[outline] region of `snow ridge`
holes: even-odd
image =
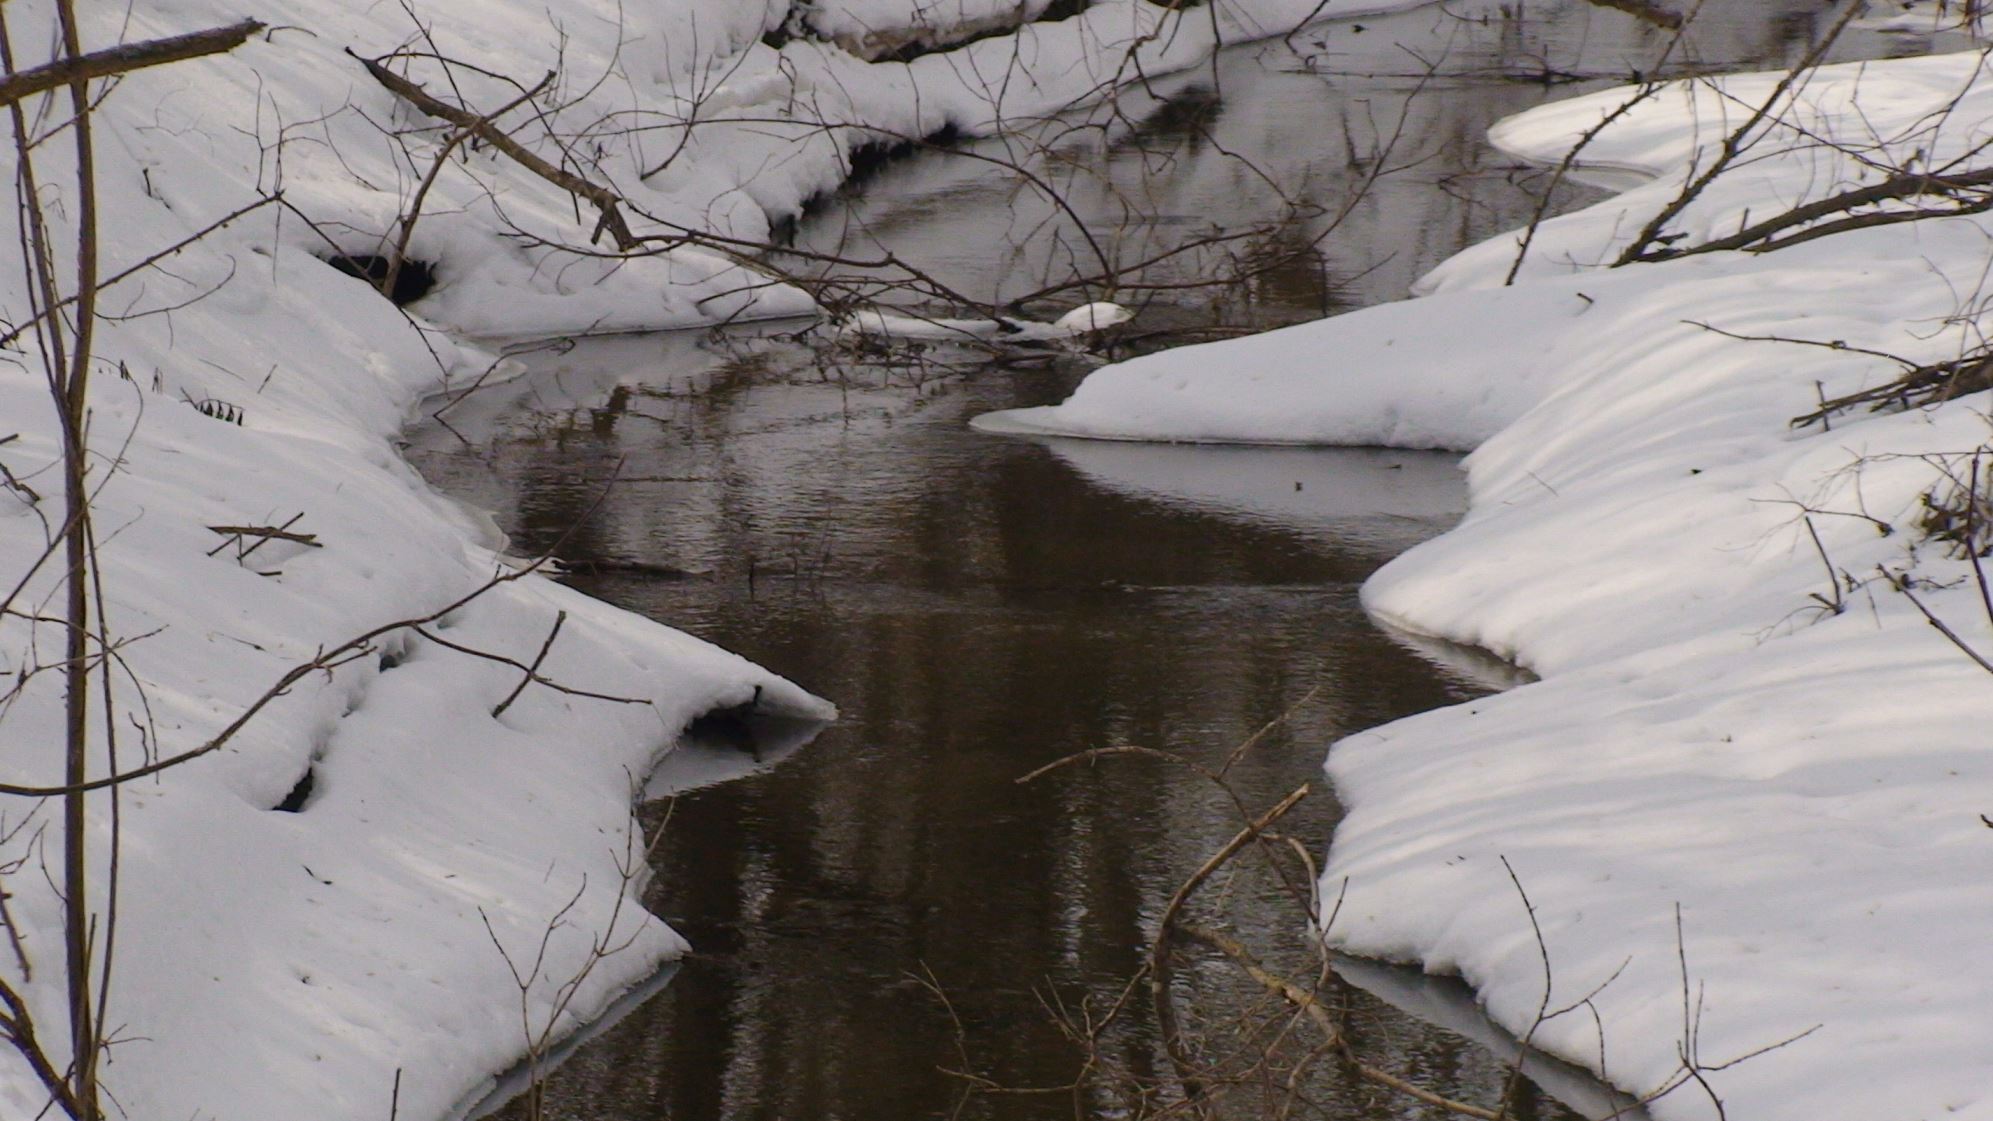
[[[1329,938],[1342,949],[1463,974],[1499,1022],[1523,1035],[1542,1006],[1572,1009],[1534,1028],[1533,1040],[1653,1102],[1656,1118],[1993,1118],[1993,975],[1985,967],[1984,932],[1993,926],[1993,760],[1983,740],[1993,709],[1986,673],[1941,637],[1888,577],[1909,575],[1929,609],[1984,653],[1993,633],[1966,562],[1919,527],[1989,437],[1984,395],[1903,413],[1851,413],[1822,425],[1789,426],[1821,400],[1883,383],[1901,369],[1856,347],[1937,362],[1980,343],[1993,222],[1980,215],[1854,230],[1760,255],[1724,253],[1604,269],[1780,75],[1678,83],[1605,130],[1585,158],[1650,182],[1542,227],[1516,287],[1503,287],[1521,232],[1468,249],[1421,282],[1426,297],[1248,339],[1156,355],[1098,371],[1062,406],[982,418],[980,426],[1132,439],[1394,444],[1468,449],[1472,510],[1459,528],[1398,558],[1365,585],[1364,603],[1386,623],[1499,651],[1543,678],[1516,691],[1398,722],[1336,743],[1326,765],[1347,808],[1322,879],[1326,896],[1348,891]],[[1780,128],[1682,214],[1675,229],[1690,246],[1792,205],[1870,182],[1915,158],[1941,165],[1993,136],[1993,76],[1978,54],[1822,68],[1805,83]],[[1633,93],[1617,89],[1527,112],[1493,130],[1511,152],[1548,162]],[[1550,993],[1512,869],[1541,927],[1552,969]],[[1683,1077],[1686,1053],[1710,1089]]]
[[[396,454],[394,436],[425,396],[511,370],[463,339],[687,326],[815,311],[808,299],[715,251],[686,247],[626,261],[584,252],[593,216],[483,143],[457,145],[434,178],[408,246],[437,283],[406,315],[322,258],[383,253],[448,135],[370,79],[354,58],[407,52],[408,77],[478,113],[493,110],[551,71],[537,114],[517,109],[498,122],[531,151],[619,192],[641,237],[691,231],[753,241],[845,174],[852,149],[875,139],[980,131],[1096,96],[1136,56],[1148,75],[1194,63],[1214,45],[1206,13],[1183,21],[1139,0],[1105,0],[1081,14],[902,63],[866,63],[822,41],[763,42],[788,16],[777,3],[629,5],[607,0],[431,0],[415,6],[300,0],[234,53],[132,73],[107,92],[95,123],[107,277],[213,225],[215,230],[106,291],[90,432],[110,631],[131,638],[114,688],[144,729],[121,727],[121,767],[202,744],[288,670],[370,627],[429,614],[507,570],[489,523],[434,496]],[[400,629],[364,657],[299,682],[221,751],[122,790],[119,918],[105,1083],[129,1116],[245,1121],[295,1115],[302,1100],[324,1121],[379,1121],[397,1088],[400,1117],[439,1118],[469,1102],[538,1035],[568,1033],[685,946],[634,901],[642,879],[627,816],[635,789],[691,717],[758,697],[763,708],[821,720],[831,706],[734,656],[531,575],[504,582],[417,633]],[[32,568],[62,504],[55,420],[32,348],[0,356],[0,459],[22,486],[0,489],[0,584]],[[0,806],[9,921],[34,976],[0,953],[48,1039],[62,1038],[60,906],[46,877],[55,808],[17,797]],[[43,785],[61,773],[59,675],[39,672],[0,708],[0,778]],[[81,5],[85,49],[234,23],[240,10],[221,0],[158,0],[132,8]],[[1282,32],[1303,18],[1409,6],[1407,0],[1255,0],[1223,8],[1226,37]],[[9,680],[47,664],[61,632],[12,614],[0,620],[0,672]],[[59,255],[75,242],[66,137],[36,153]],[[528,662],[565,613],[542,675],[625,703],[529,687],[497,716],[520,668],[454,651],[459,646]],[[43,1095],[14,1055],[0,1055],[0,1115],[37,1116]],[[53,42],[50,0],[11,0],[5,15],[16,48]],[[248,553],[212,526],[285,526],[317,543],[278,539]],[[911,3],[851,2],[823,12],[912,24]],[[106,883],[111,817],[106,795],[92,807],[97,884]],[[0,279],[8,323],[28,319],[28,283],[13,269]],[[41,570],[15,606],[50,604],[57,577]],[[544,967],[521,995],[509,966],[529,964],[547,937]],[[933,18],[969,18],[992,6],[966,2]],[[583,976],[592,949],[622,947]],[[443,72],[430,53],[474,63]]]

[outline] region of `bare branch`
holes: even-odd
[[[251,35],[267,26],[252,18],[230,25],[176,36],[116,46],[21,71],[0,75],[0,105],[12,103],[33,95],[72,84],[110,77],[149,67],[227,52],[242,44]]]

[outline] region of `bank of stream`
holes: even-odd
[[[1281,827],[1320,854],[1338,815],[1319,768],[1327,745],[1343,735],[1510,684],[1500,665],[1384,635],[1361,612],[1355,590],[1374,568],[1459,519],[1466,491],[1453,456],[1375,450],[1175,447],[990,438],[965,427],[978,412],[1058,401],[1093,361],[1065,350],[1000,356],[942,345],[853,347],[810,325],[787,323],[526,348],[531,375],[465,399],[411,434],[410,457],[438,487],[492,513],[523,555],[557,547],[577,587],[737,651],[840,705],[842,718],[812,737],[691,744],[651,780],[644,820],[666,830],[646,899],[698,948],[665,987],[565,1063],[548,1084],[549,1116],[598,1119],[1125,1116],[1140,1104],[1128,1091],[1170,1082],[1153,1014],[1139,999],[1086,1052],[1060,1026],[1100,1014],[1137,970],[1168,895],[1240,826],[1227,797],[1197,775],[1151,758],[1116,758],[1017,783],[1036,768],[1089,748],[1139,744],[1214,766],[1258,734],[1230,775],[1247,804],[1263,808],[1304,783],[1315,789]],[[1658,31],[1576,1],[1509,12],[1474,4],[1322,26],[1283,42],[1232,48],[1208,69],[1159,83],[1118,120],[1026,157],[1067,172],[1068,200],[1128,253],[1289,215],[1284,232],[1255,244],[1281,262],[1219,290],[1149,289],[1135,328],[1194,334],[1278,325],[1401,295],[1410,278],[1456,249],[1527,219],[1542,177],[1508,165],[1480,139],[1493,120],[1553,96],[1516,76],[1620,75],[1656,48]],[[798,245],[844,252],[884,245],[976,295],[1003,300],[1059,275],[1080,242],[1015,176],[941,152],[890,165],[801,224]],[[1513,1052],[1457,983],[1371,967],[1331,991],[1367,1059],[1443,1094],[1494,1106]],[[1710,2],[1696,60],[1715,69],[1782,61],[1803,47],[1819,5]],[[1304,914],[1275,877],[1247,870],[1212,884],[1202,914],[1288,967],[1302,966]],[[1196,1026],[1213,1032],[1272,1010],[1226,963],[1195,954],[1178,981]],[[1614,1109],[1601,1087],[1546,1063],[1516,1090],[1513,1117],[1562,1118]],[[1427,1108],[1350,1081],[1327,1062],[1308,1086],[1322,1117],[1425,1117]],[[1385,174],[1315,254],[1297,252],[1341,210],[1401,117],[1407,122]],[[1150,271],[1159,285],[1224,273],[1207,255]]]

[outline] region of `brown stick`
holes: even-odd
[[[1885,569],[1878,569],[1893,588],[1906,596],[1928,623],[1952,644],[1980,667],[1993,674],[1993,662],[1977,650],[1933,612],[1912,590],[1910,576],[1893,573]]]
[[[1189,1055],[1184,1051],[1170,991],[1172,973],[1170,959],[1177,916],[1190,898],[1208,878],[1246,846],[1258,839],[1264,830],[1308,796],[1311,788],[1305,783],[1247,825],[1192,874],[1173,894],[1161,917],[1149,960],[1149,982],[1160,1034],[1166,1050],[1178,1069],[1186,1097],[1195,1102],[1201,1095],[1200,1084],[1187,1073],[1192,1067]]]
[[[486,118],[439,100],[418,84],[392,72],[378,61],[362,58],[349,49],[347,53],[360,62],[379,83],[426,114],[445,121],[481,138],[541,178],[596,205],[600,215],[591,243],[606,229],[619,250],[629,251],[637,245],[620,211],[621,197],[613,191],[551,164],[527,149]]]
[[[250,18],[232,25],[171,37],[120,45],[0,76],[0,106],[34,95],[75,83],[110,77],[144,68],[226,52],[242,44],[252,34],[265,28],[265,24]]]
[[[406,213],[402,216],[400,233],[379,286],[381,293],[392,299],[401,272],[427,195],[457,147],[477,132],[472,128],[459,128],[446,140],[410,201]],[[557,72],[549,70],[539,83],[513,100],[479,119],[480,125],[488,125],[517,106],[530,100],[554,81]]]
[[[567,617],[565,610],[561,610],[541,647],[520,681],[513,689],[491,712],[492,717],[496,718],[504,713],[529,684],[538,679],[538,671],[551,649]]]
[[[0,1002],[6,1006],[6,1012],[0,1015],[0,1035],[14,1044],[16,1050],[28,1063],[53,1100],[72,1118],[83,1117],[82,1108],[62,1074],[56,1070],[38,1039],[30,1010],[18,993],[4,981],[0,981]]]
[[[1644,259],[1648,249],[1661,237],[1666,226],[1678,216],[1753,143],[1752,133],[1764,122],[1800,79],[1815,69],[1846,28],[1866,7],[1860,0],[1854,0],[1820,40],[1780,80],[1769,95],[1740,126],[1726,137],[1719,152],[1708,168],[1688,182],[1675,197],[1655,215],[1628,245],[1613,265],[1619,267]]]
[[[1993,186],[1993,167],[1958,173],[1915,172],[1898,175],[1874,184],[1799,206],[1725,237],[1682,250],[1657,250],[1642,254],[1641,260],[1657,260],[1693,254],[1748,248],[1786,230],[1832,216],[1846,214],[1861,207],[1931,195],[1950,195],[1956,191]],[[1958,209],[1931,212],[1911,211],[1858,216],[1867,225],[1976,212],[1967,207],[1987,208],[1975,200],[1961,203]],[[1790,237],[1778,244],[1796,243]]]
[[[92,113],[79,30],[74,0],[57,0],[55,7],[62,44],[62,68],[73,114],[70,126],[75,147],[76,230],[75,287],[77,298],[68,368],[51,382],[63,427],[64,497],[68,518],[66,558],[65,779],[72,786],[87,777],[89,668],[87,654],[91,616],[90,581],[95,565],[88,487],[88,390],[99,290],[99,237]],[[96,917],[90,908],[87,851],[88,806],[83,791],[73,791],[63,796],[62,894],[71,1051],[70,1084],[81,1121],[97,1121],[101,1115],[96,1077],[103,1043],[95,1019],[94,937]]]
[[[1450,1112],[1487,1121],[1499,1121],[1501,1115],[1494,1111],[1439,1095],[1357,1059],[1346,1037],[1332,1021],[1316,996],[1287,979],[1269,971],[1239,942],[1219,932],[1193,925],[1180,927],[1185,936],[1215,948],[1234,960],[1248,976],[1307,1015],[1363,1079]]]
[[[295,532],[280,527],[254,526],[213,525],[207,527],[213,532],[227,536],[251,536],[267,539],[279,539],[313,547],[322,547],[315,534]]]
[[[1585,148],[1607,128],[1664,87],[1658,83],[1649,83],[1641,88],[1633,97],[1622,103],[1583,133],[1560,161],[1542,195],[1520,242],[1517,253],[1504,279],[1504,286],[1513,286],[1552,203],[1555,192],[1567,177]]]

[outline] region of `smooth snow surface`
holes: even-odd
[[[1157,440],[1369,443],[1468,448],[1472,509],[1459,529],[1390,563],[1365,586],[1365,604],[1386,623],[1499,651],[1544,678],[1513,692],[1399,722],[1336,744],[1327,765],[1346,807],[1322,886],[1347,895],[1330,935],[1339,948],[1462,973],[1510,1031],[1527,1033],[1539,1009],[1579,1006],[1540,1025],[1534,1039],[1638,1095],[1676,1086],[1651,1106],[1662,1119],[1718,1117],[1773,1119],[1993,1118],[1993,973],[1985,965],[1993,914],[1993,812],[1993,679],[1941,636],[1880,573],[1911,574],[1930,609],[1984,654],[1993,638],[1969,565],[1921,529],[1927,495],[1944,501],[1989,436],[1984,395],[1905,414],[1852,413],[1822,427],[1788,427],[1819,400],[1887,381],[1900,367],[1835,343],[1930,361],[1955,355],[1981,338],[1993,223],[1976,217],[1855,230],[1762,255],[1715,254],[1612,270],[1607,263],[1778,80],[1764,74],[1673,86],[1605,131],[1584,158],[1654,182],[1543,227],[1516,287],[1501,287],[1520,238],[1506,235],[1460,254],[1420,286],[1434,295],[1248,339],[1168,352],[1096,371],[1063,406],[981,417],[984,429]],[[1827,68],[1807,80],[1779,129],[1670,227],[1692,245],[1798,203],[1881,178],[1874,165],[1949,160],[1993,134],[1993,79],[1976,53]],[[1631,92],[1619,89],[1510,118],[1493,135],[1517,155],[1550,162]],[[1534,906],[1551,965],[1550,993],[1523,900],[1504,858]],[[1691,1054],[1710,1090],[1680,1077]],[[1828,344],[1738,340],[1717,331]]]
[[[1182,19],[1139,0],[1105,0],[1074,19],[1039,24],[903,63],[867,63],[816,37],[764,43],[792,14],[781,4],[430,0],[415,6],[296,0],[230,55],[151,68],[119,80],[94,116],[105,276],[115,276],[275,191],[283,195],[106,290],[89,435],[109,633],[120,642],[118,767],[201,745],[295,665],[368,628],[436,611],[505,569],[487,523],[436,498],[401,461],[391,441],[422,397],[511,369],[454,338],[656,328],[815,311],[806,297],[708,248],[621,261],[588,250],[596,215],[481,142],[446,149],[448,130],[399,103],[351,58],[409,50],[408,77],[480,113],[495,110],[553,70],[538,102],[498,120],[527,149],[621,193],[636,235],[666,238],[687,230],[753,241],[846,174],[854,147],[949,130],[973,134],[1099,96],[1115,82],[1196,63],[1223,36],[1286,31],[1298,19],[1412,5],[1260,0]],[[319,1121],[380,1121],[399,1079],[399,1117],[434,1119],[471,1100],[538,1035],[567,1033],[684,946],[633,901],[643,863],[628,813],[635,789],[692,716],[759,697],[762,709],[821,720],[831,706],[731,655],[533,576],[505,582],[417,634],[399,629],[336,670],[302,679],[221,751],[123,790],[114,980],[107,1021],[119,1040],[102,1075],[129,1117],[251,1121],[309,1113]],[[32,334],[0,364],[0,461],[19,483],[0,488],[0,587],[26,581],[0,625],[0,676],[25,686],[0,700],[0,778],[30,785],[60,781],[59,628],[58,564],[36,567],[63,501],[54,420]],[[0,805],[8,923],[20,942],[0,955],[0,974],[25,994],[46,1042],[65,1039],[58,900],[45,870],[59,861],[59,811],[15,797]],[[219,0],[159,0],[134,7],[81,5],[85,49],[233,23],[242,7]],[[386,252],[433,169],[408,246],[437,282],[405,315],[319,258]],[[817,8],[824,21],[902,25],[1042,14],[1044,6],[866,0]],[[76,243],[70,136],[41,144],[36,169],[60,258]],[[522,671],[450,646],[530,661],[563,611],[567,619],[540,672],[566,686],[643,701],[621,704],[533,686],[493,717]],[[48,0],[11,0],[5,20],[25,66],[54,38]],[[45,1103],[24,1065],[0,1053],[0,1117],[34,1117]],[[242,557],[211,525],[288,525],[323,547],[276,541]],[[0,316],[10,327],[32,318],[27,279],[12,268],[0,277]],[[107,884],[111,800],[92,805],[97,885]],[[27,111],[45,129],[63,122],[66,92]],[[310,774],[301,813],[275,812]],[[591,946],[616,951],[584,974]]]

